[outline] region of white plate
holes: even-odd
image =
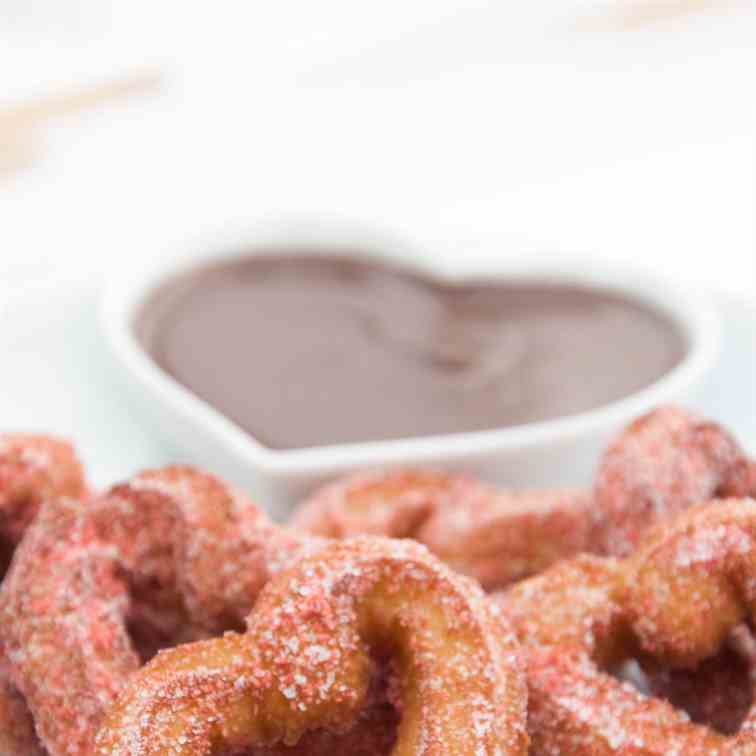
[[[143,467],[187,460],[184,453],[152,434],[122,392],[122,376],[110,358],[100,336],[98,321],[99,285],[91,281],[73,280],[23,290],[0,304],[0,352],[3,356],[0,374],[0,430],[35,430],[59,433],[72,438],[79,447],[93,483],[100,487],[124,478]],[[723,319],[723,352],[697,405],[700,410],[727,425],[750,450],[756,449],[756,307],[740,301],[721,298],[717,300]]]

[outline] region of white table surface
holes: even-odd
[[[371,4],[334,0],[319,2],[197,4],[138,0],[8,0],[0,6],[0,96],[6,103],[136,70],[160,71],[162,91],[59,120],[35,134],[36,159],[29,169],[0,176],[0,336],[8,341],[3,361],[27,360],[39,373],[0,386],[13,392],[2,405],[15,426],[41,424],[34,402],[57,375],[66,376],[66,344],[48,337],[60,321],[60,297],[71,297],[73,313],[122,261],[157,255],[172,241],[227,221],[304,216],[359,220],[438,248],[438,256],[507,254],[527,246],[549,255],[564,250],[643,266],[739,300],[756,300],[756,101],[753,96],[756,63],[756,1],[687,1],[702,7],[691,15],[672,12],[687,0],[536,0],[527,3],[397,0]],[[70,412],[56,414],[53,424],[63,430],[82,413],[101,413],[105,427],[114,401],[93,355],[91,399],[80,391]],[[168,453],[148,438],[129,459],[159,462]],[[119,427],[115,428],[102,470],[115,472]],[[128,426],[133,449],[139,423],[125,410],[112,416]],[[656,4],[661,20],[644,22],[647,10]],[[56,306],[45,312],[46,291],[55,293]],[[100,345],[92,334],[92,341],[83,352],[94,355]],[[47,338],[35,341],[35,328]]]

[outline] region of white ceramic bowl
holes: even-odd
[[[469,472],[493,483],[515,487],[584,484],[590,477],[598,456],[610,437],[630,419],[661,403],[689,401],[717,356],[719,337],[718,319],[713,308],[706,299],[654,277],[597,265],[595,261],[555,258],[534,262],[533,256],[474,255],[475,260],[487,259],[482,265],[462,258],[440,270],[431,253],[359,230],[295,224],[211,234],[206,239],[180,245],[149,266],[119,272],[107,286],[102,309],[104,331],[112,352],[121,366],[144,419],[181,450],[184,459],[246,487],[274,516],[282,517],[311,489],[332,477],[362,468],[421,465]],[[399,260],[435,277],[457,280],[481,276],[534,281],[565,282],[593,285],[622,293],[668,313],[683,331],[690,345],[686,356],[678,366],[646,389],[595,410],[550,421],[480,432],[291,450],[270,450],[161,370],[137,341],[132,324],[144,298],[169,277],[201,262],[276,250],[322,254],[342,250],[382,259]]]

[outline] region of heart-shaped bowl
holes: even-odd
[[[519,487],[585,484],[590,479],[596,460],[610,437],[629,420],[659,404],[691,400],[717,357],[719,342],[718,316],[707,298],[658,277],[574,257],[509,253],[439,255],[362,229],[295,223],[218,232],[162,252],[151,263],[119,271],[106,286],[102,306],[102,321],[105,337],[144,418],[157,433],[180,449],[183,460],[213,471],[248,489],[272,515],[284,518],[298,501],[316,486],[333,477],[357,470],[421,465],[467,472],[499,485]],[[294,253],[321,255],[343,253],[373,260],[398,263],[428,277],[447,282],[481,279],[585,286],[618,293],[666,314],[679,328],[688,346],[684,358],[672,370],[641,391],[593,410],[548,421],[467,433],[281,450],[266,447],[224,415],[186,389],[158,366],[136,337],[136,321],[142,305],[161,284],[198,265],[257,254]]]

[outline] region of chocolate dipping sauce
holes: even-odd
[[[397,267],[348,256],[250,256],[195,269],[161,286],[144,304],[134,327],[142,345],[162,369],[271,449],[285,449],[485,430],[556,418],[597,408],[644,388],[679,364],[688,346],[680,328],[663,313],[616,293],[571,285],[495,281],[447,285]]]

